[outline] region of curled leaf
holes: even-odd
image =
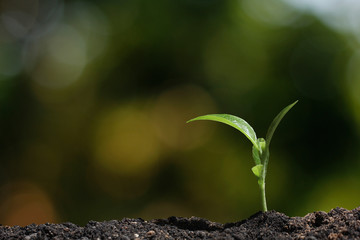
[[[256,166],[257,165],[261,164],[260,153],[258,149],[254,146],[252,148],[252,152],[253,158],[255,162]]]
[[[258,146],[256,134],[252,127],[244,120],[236,116],[227,114],[208,114],[210,115],[205,115],[197,117],[186,122],[188,123],[193,121],[202,120],[207,120],[219,122],[226,124],[235,128],[244,134],[253,144],[258,150],[260,146]]]
[[[267,151],[268,151],[272,137],[277,127],[282,119],[286,114],[298,101],[295,101],[295,102],[291,104],[286,107],[275,117],[270,126],[268,129],[268,130],[266,137],[266,147]]]

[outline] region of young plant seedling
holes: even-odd
[[[258,183],[261,193],[261,198],[263,210],[265,212],[267,211],[267,207],[265,189],[265,181],[269,159],[269,148],[272,137],[278,125],[282,119],[286,114],[298,101],[294,102],[286,107],[276,116],[272,122],[269,127],[265,138],[257,138],[256,134],[253,128],[244,120],[236,116],[231,115],[227,114],[212,114],[200,116],[187,121],[187,123],[194,121],[201,120],[209,120],[223,123],[233,127],[243,133],[253,144],[252,151],[253,158],[255,162],[255,166],[251,169],[253,173],[258,179]]]

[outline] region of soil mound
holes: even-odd
[[[265,213],[259,212],[246,219],[239,222],[222,224],[195,217],[188,218],[176,217],[170,217],[167,219],[159,219],[147,221],[140,219],[133,219],[125,218],[120,221],[116,220],[100,222],[90,221],[86,226],[82,227],[71,223],[53,224],[48,223],[39,225],[33,224],[24,227],[16,226],[0,226],[0,240],[13,239],[35,240],[40,239],[74,239],[87,240],[91,239],[98,240],[109,239],[128,240],[132,239],[136,240],[145,239],[216,239],[220,240],[231,239],[302,239],[306,240],[329,239],[360,239],[360,207],[352,210],[348,210],[341,208],[335,208],[328,213],[324,212],[316,212],[308,214],[303,217],[289,217],[284,214],[274,211],[270,211]]]

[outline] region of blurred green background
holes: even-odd
[[[2,0],[0,10],[0,223],[12,225],[70,221],[82,225],[91,220],[120,219],[124,217],[161,218],[172,216],[198,216],[221,222],[233,222],[247,217],[261,209],[260,196],[256,179],[250,170],[253,165],[250,142],[240,133],[227,126],[210,122],[184,123],[192,117],[209,113],[227,113],[241,116],[253,126],[259,137],[264,137],[268,126],[274,117],[282,108],[298,99],[298,103],[283,120],[273,138],[267,182],[268,207],[293,216],[340,206],[351,209],[360,205],[360,30],[359,1],[346,1],[254,0],[191,0],[157,1],[123,0],[118,1]]]

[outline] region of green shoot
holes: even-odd
[[[255,166],[251,169],[253,173],[258,179],[258,184],[260,189],[261,195],[262,207],[264,212],[267,212],[267,207],[265,189],[265,181],[266,177],[269,158],[269,148],[272,137],[277,127],[282,119],[286,114],[298,101],[296,101],[289,105],[282,110],[274,119],[270,125],[268,129],[267,134],[265,139],[261,138],[257,138],[256,134],[253,128],[244,120],[236,116],[231,115],[227,114],[212,114],[200,116],[187,121],[187,123],[194,121],[201,120],[207,120],[219,122],[226,124],[235,128],[244,134],[253,144],[252,153],[255,164]]]

